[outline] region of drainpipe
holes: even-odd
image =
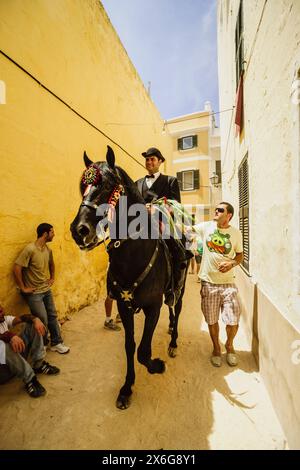
[[[295,197],[296,205],[296,218],[295,216],[296,224],[296,231],[298,242],[296,245],[296,286],[296,291],[299,296],[300,294],[300,69],[298,65],[295,78],[292,84],[291,89],[292,114],[294,129],[294,149],[296,158],[295,159],[295,172],[296,178],[295,185],[296,199]]]

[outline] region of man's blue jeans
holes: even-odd
[[[15,353],[9,344],[5,344],[6,348],[6,364],[12,376],[6,378],[8,379],[14,376],[23,379],[24,383],[28,383],[33,378],[35,374],[31,366],[27,361],[29,355],[31,358],[33,368],[41,365],[45,355],[43,344],[43,339],[41,335],[39,335],[32,324],[25,324],[20,336],[23,340],[25,344],[25,350],[22,354]]]
[[[51,290],[45,291],[47,292],[36,294],[35,293],[29,294],[22,294],[29,307],[31,311],[32,315],[37,316],[44,324],[48,328],[50,335],[51,342],[51,346],[58,344],[63,342],[60,332],[60,329],[57,318],[57,315],[54,303]]]

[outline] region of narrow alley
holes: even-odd
[[[168,321],[167,307],[163,307],[153,342],[153,357],[160,357],[168,362],[166,371],[162,376],[148,374],[144,367],[136,364],[136,381],[131,406],[125,412],[115,408],[115,400],[125,375],[125,352],[123,344],[123,332],[108,331],[103,328],[104,314],[103,300],[81,310],[62,326],[65,341],[71,346],[71,353],[64,356],[49,351],[47,355],[50,362],[62,368],[58,377],[42,376],[41,381],[49,393],[43,398],[31,399],[24,390],[20,381],[16,380],[0,387],[0,398],[2,405],[0,430],[1,434],[0,449],[54,449],[77,450],[108,449],[112,450],[141,449],[155,450],[238,449],[287,449],[287,444],[256,366],[253,356],[247,348],[242,326],[236,338],[236,348],[240,361],[237,368],[230,368],[224,360],[221,368],[213,368],[209,361],[211,349],[208,333],[199,306],[199,286],[194,275],[189,275],[183,310],[180,318],[178,356],[174,359],[168,358],[167,351],[169,337],[167,333]],[[136,342],[138,346],[144,315],[139,312],[136,316]]]

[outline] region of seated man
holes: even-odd
[[[43,340],[46,330],[44,325],[39,318],[27,314],[19,316],[4,315],[4,310],[0,304],[0,383],[6,382],[11,378],[15,376],[22,379],[25,385],[25,389],[30,396],[36,398],[45,394],[46,390],[37,379],[36,374],[56,375],[61,371],[56,367],[51,365],[44,360],[45,352]],[[9,329],[22,322],[25,323],[22,331],[19,336]],[[26,361],[29,355],[31,356],[32,366]]]

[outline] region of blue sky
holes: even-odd
[[[218,111],[217,48],[216,15],[216,0],[101,0],[103,5],[129,56],[146,87],[151,81],[151,96],[163,119],[167,119],[177,116],[203,110],[205,101],[210,101],[214,111]]]

